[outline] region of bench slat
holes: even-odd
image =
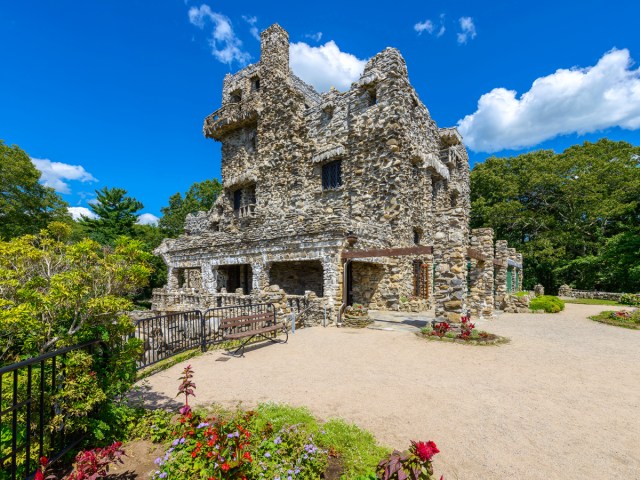
[[[248,330],[241,332],[225,335],[222,337],[225,339],[236,339],[259,334],[283,329],[283,327],[280,323],[280,325],[275,325],[258,329]]]
[[[248,318],[250,316],[238,317],[233,317],[220,320],[220,328],[228,328],[237,326],[246,325],[263,322],[263,321],[267,320],[271,321],[275,319],[274,314],[257,314],[259,315],[254,315]]]

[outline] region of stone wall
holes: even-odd
[[[269,270],[269,283],[272,285],[279,285],[287,294],[298,295],[302,295],[307,291],[312,291],[317,297],[323,297],[323,271],[322,264],[318,260],[312,261],[276,262],[272,263]]]
[[[563,297],[570,298],[610,300],[618,302],[624,293],[593,291],[576,290],[567,285],[562,285],[558,292],[558,296]]]

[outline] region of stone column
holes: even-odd
[[[216,293],[217,288],[218,270],[218,265],[213,265],[208,262],[203,263],[201,268],[202,282],[202,287],[205,293]]]
[[[434,257],[437,263],[435,281],[435,312],[436,320],[440,322],[445,321],[449,323],[459,323],[461,315],[466,307],[466,290],[467,270],[466,265],[467,247],[462,236],[462,232],[454,231],[449,234],[449,242],[445,241],[434,246]]]
[[[506,283],[507,281],[507,262],[509,254],[508,251],[508,244],[506,240],[498,240],[495,244],[495,260],[501,263],[496,267],[494,280],[495,286],[495,307],[498,308],[502,305],[507,289]]]
[[[256,291],[258,292],[266,290],[269,285],[269,273],[271,266],[271,262],[257,262],[251,264],[252,272],[252,291]]]
[[[518,291],[518,288],[516,280],[516,267],[511,266],[512,275],[511,292],[508,292],[512,294]],[[512,262],[516,262],[516,257],[517,253],[515,248],[508,248],[508,257]]]
[[[472,313],[476,315],[485,316],[492,316],[494,308],[494,298],[493,294],[494,282],[494,266],[493,264],[494,256],[493,237],[495,232],[490,228],[473,229],[470,241],[470,246],[482,254],[486,260],[480,260],[472,259],[471,263],[472,267],[471,275],[469,279],[471,292],[469,302]]]
[[[523,289],[523,275],[524,269],[523,260],[523,256],[520,252],[516,254],[516,259],[517,263],[521,266],[519,270],[518,283],[518,291],[522,291]]]
[[[340,254],[329,256],[324,256],[322,260],[323,276],[323,294],[328,311],[328,317],[335,320],[337,317],[338,309],[342,303],[342,279],[343,265],[341,262]]]

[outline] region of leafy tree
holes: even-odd
[[[625,142],[615,142],[603,139],[597,142],[570,147],[559,155],[549,150],[532,152],[509,158],[490,158],[474,167],[471,175],[472,189],[472,227],[486,226],[494,228],[498,238],[503,238],[523,252],[526,265],[525,283],[529,288],[539,281],[551,292],[564,282],[579,288],[630,291],[640,290],[640,246],[637,238],[640,228],[640,149]]]
[[[103,246],[89,238],[73,244],[66,241],[70,233],[70,226],[55,221],[45,230],[36,235],[27,235],[0,243],[0,328],[2,332],[0,339],[0,352],[3,360],[13,360],[43,352],[51,348],[99,337],[106,342],[120,342],[124,335],[132,332],[132,324],[125,312],[133,308],[132,298],[147,284],[151,271],[150,254],[145,251],[141,242],[123,237],[116,240],[114,247]]]
[[[102,244],[113,244],[116,239],[120,236],[125,235],[130,237],[134,237],[134,228],[138,217],[137,212],[143,208],[143,204],[134,198],[126,195],[127,191],[120,188],[111,188],[105,187],[100,190],[96,190],[97,198],[96,202],[90,204],[90,208],[98,218],[92,218],[84,217],[79,221],[85,229],[90,238]]]
[[[159,226],[162,232],[169,237],[176,237],[184,232],[184,223],[186,218],[189,213],[195,213],[199,211],[207,211],[212,207],[222,190],[222,186],[218,179],[214,179],[193,183],[183,198],[180,192],[173,195],[169,198],[169,205],[160,209],[163,215],[159,221]]]
[[[26,234],[35,233],[52,221],[56,220],[69,221],[71,218],[67,211],[67,205],[57,193],[51,188],[39,184],[40,174],[27,154],[17,146],[8,146],[0,139],[0,238],[7,239]]]

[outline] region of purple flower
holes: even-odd
[[[167,477],[167,473],[166,472],[162,472],[159,476],[159,478],[162,478],[163,479]]]
[[[274,440],[274,444],[276,444],[277,445],[282,443],[282,440],[280,436],[279,436]]]
[[[160,465],[162,463],[162,459],[159,457],[155,459],[154,463],[158,465]]]
[[[180,438],[176,439],[172,442],[172,446],[174,446],[174,447],[178,445],[179,442],[180,444],[180,439],[178,439]]]
[[[199,429],[200,429],[204,427],[209,426],[209,423],[205,422],[200,423],[196,428]]]
[[[185,437],[181,438],[179,442],[180,444],[184,444],[185,442],[185,438],[183,438]]]
[[[267,451],[264,455],[264,457],[269,458],[271,457],[271,454],[268,452]]]

